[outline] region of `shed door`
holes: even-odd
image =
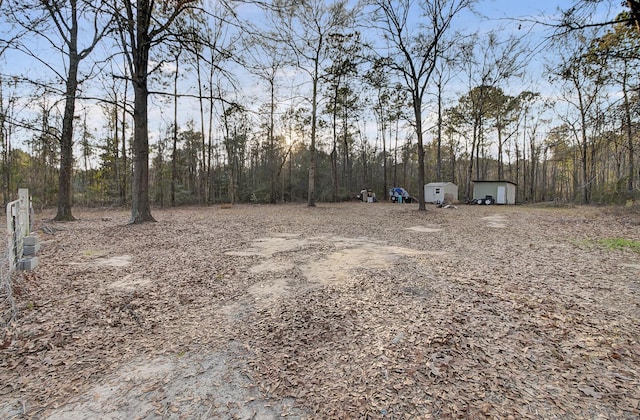
[[[497,192],[496,203],[499,204],[506,204],[506,186],[498,186],[497,188]]]

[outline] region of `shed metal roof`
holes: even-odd
[[[514,182],[506,180],[472,180],[473,183],[507,183],[512,184],[517,186],[518,184]]]
[[[448,185],[455,185],[454,183],[450,182],[432,182],[425,185],[426,186],[431,186],[440,187]]]

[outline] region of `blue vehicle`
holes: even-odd
[[[391,202],[396,203],[410,203],[417,200],[410,196],[410,194],[404,188],[398,187],[392,187],[389,191],[389,198]]]

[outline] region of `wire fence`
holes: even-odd
[[[1,310],[0,315],[0,327],[4,327],[14,318],[16,313],[12,287],[12,272],[9,261],[10,257],[8,246],[0,257],[0,306]]]
[[[19,197],[18,199],[7,204],[6,211],[7,224],[4,232],[6,248],[0,257],[0,327],[5,327],[16,317],[16,308],[13,293],[13,284],[17,270],[20,266],[24,251],[24,238],[30,234],[33,220],[31,200],[27,189],[20,189],[18,193]]]

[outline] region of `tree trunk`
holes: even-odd
[[[201,56],[196,54],[196,67],[198,90],[198,95],[200,119],[200,129],[202,134],[201,139],[201,144],[202,152],[199,167],[200,168],[199,179],[198,200],[200,204],[208,203],[208,189],[207,187],[209,170],[207,164],[207,150],[205,140],[205,127],[204,102],[202,84],[202,80],[200,64]]]
[[[628,96],[627,87],[627,72],[625,67],[625,73],[622,86],[624,102],[625,122],[625,133],[627,138],[628,152],[628,167],[627,192],[631,193],[634,188],[635,169],[634,158],[634,140],[631,117],[631,107]]]
[[[270,180],[270,204],[276,204],[277,200],[276,186],[277,184],[276,165],[275,148],[275,137],[274,133],[275,125],[275,71],[269,81],[270,85],[270,101],[269,124],[269,141],[268,164],[268,169]]]
[[[216,176],[215,168],[212,172],[213,132],[214,106],[213,92],[214,90],[214,66],[209,66],[209,73],[208,77],[209,93],[210,94],[208,116],[208,151],[207,170],[208,184],[209,186],[208,203],[211,203],[215,202],[216,196],[215,184]],[[218,152],[216,152],[216,156],[215,167],[219,167]],[[213,63],[213,57],[211,59]]]
[[[397,174],[398,162],[397,156],[398,148],[398,141],[399,118],[396,118],[396,125],[394,135],[394,168],[393,181],[394,187],[399,185],[398,184]]]
[[[348,131],[347,107],[344,107],[343,133],[344,161],[344,171],[343,178],[346,178],[344,184],[346,187],[346,193],[349,194],[352,190],[352,172],[350,156],[349,140]]]
[[[581,122],[582,124],[580,133],[581,135],[581,146],[582,180],[583,184],[582,188],[583,192],[583,204],[589,204],[591,199],[590,194],[591,190],[590,185],[588,165],[588,138],[586,130],[586,122],[587,124],[586,112],[581,104]],[[580,103],[582,103],[582,100],[580,96]]]
[[[8,169],[11,167],[10,162],[10,132],[6,123],[10,110],[8,107],[5,111],[3,97],[2,80],[0,80],[0,138],[2,146],[2,159],[3,187],[3,205],[6,205],[10,201],[11,193],[11,171]]]
[[[75,43],[70,47],[69,56],[69,68],[67,76],[65,98],[65,106],[63,118],[63,124],[60,142],[61,146],[61,152],[57,209],[57,213],[54,220],[59,221],[71,221],[75,220],[71,210],[72,204],[73,137],[73,127],[75,108],[75,102],[78,82],[77,81],[77,76],[80,58],[74,48]],[[72,34],[72,37],[77,38],[78,35]],[[73,43],[73,38],[70,43]]]
[[[136,6],[135,23],[133,28],[130,27],[131,40],[133,45],[131,77],[134,90],[134,109],[133,116],[134,122],[132,192],[131,215],[130,224],[138,224],[149,221],[155,222],[150,211],[149,188],[149,159],[148,122],[148,72],[149,54],[152,40],[149,31],[151,16],[153,12],[152,5],[148,0],[136,0]],[[129,18],[133,18],[129,9]]]
[[[315,71],[313,80],[312,103],[311,139],[310,146],[310,153],[308,175],[309,176],[308,183],[308,207],[315,207],[315,181],[316,159],[316,136],[317,114],[317,96],[319,64],[317,59],[315,62]]]
[[[127,91],[128,84],[125,83],[124,89],[122,109],[121,132],[121,158],[122,162],[120,171],[121,175],[120,188],[120,204],[124,205],[126,203],[128,179],[127,145],[126,131],[127,105]],[[118,129],[116,126],[116,132]]]
[[[121,173],[122,171],[120,159],[120,155],[119,118],[119,109],[117,103],[118,96],[114,85],[114,100],[113,113],[111,117],[113,122],[113,148],[112,152],[114,156],[114,161],[113,166],[116,189],[120,199],[122,197],[121,184]]]
[[[333,100],[332,119],[332,135],[333,139],[332,146],[332,150],[330,155],[332,168],[332,196],[334,202],[338,202],[338,174],[337,151],[337,111],[338,89],[339,83],[336,83],[335,87]]]
[[[531,202],[536,202],[536,187],[538,164],[539,157],[538,154],[539,152],[535,146],[535,129],[531,136],[530,141],[530,166],[529,170],[530,174],[529,178],[529,198]]]
[[[478,136],[478,128],[477,119],[475,119],[473,129],[471,151],[470,156],[468,162],[467,168],[466,191],[466,202],[470,201],[472,197],[471,188],[471,183],[473,174],[474,158],[476,148],[476,144],[479,142],[477,138]]]
[[[170,203],[171,207],[176,207],[176,202],[175,197],[176,193],[177,173],[177,154],[178,132],[178,124],[177,120],[178,114],[178,99],[177,88],[179,69],[179,53],[176,57],[176,70],[174,78],[174,120],[172,138],[172,153],[171,172]]]
[[[422,98],[418,95],[414,95],[414,105],[413,103],[415,117],[417,140],[419,170],[418,177],[419,201],[419,211],[426,211],[424,190],[425,178],[425,166],[424,161],[425,153],[423,143],[422,116]]]
[[[388,199],[388,182],[387,175],[388,171],[387,164],[387,157],[386,144],[385,133],[386,129],[384,111],[382,108],[382,104],[380,104],[381,108],[381,138],[383,153],[382,152],[383,162],[383,196],[385,201],[389,200]]]
[[[149,165],[148,120],[148,92],[146,75],[146,71],[148,59],[144,59],[139,65],[144,67],[144,76],[137,75],[134,79],[133,83],[134,89],[134,124],[133,157],[132,200],[131,215],[130,224],[137,224],[149,221],[154,223],[155,221],[150,212],[149,187]],[[146,54],[148,57],[148,50]]]
[[[441,183],[442,179],[442,155],[441,151],[442,145],[442,127],[443,123],[442,112],[442,84],[440,80],[438,81],[437,108],[438,117],[437,122],[437,147],[436,170],[436,181]]]
[[[502,155],[503,153],[502,127],[501,120],[497,122],[497,140],[498,150],[497,154],[498,176],[498,180],[504,180],[504,176],[503,159]]]

